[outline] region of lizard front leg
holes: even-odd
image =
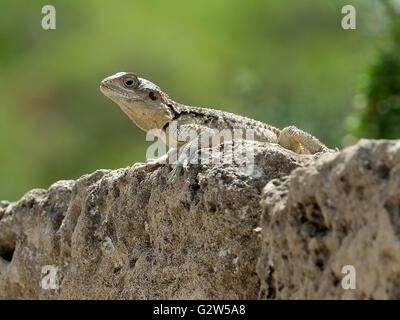
[[[173,148],[170,148],[168,152],[165,154],[157,158],[153,159],[151,159],[145,163],[137,163],[132,166],[132,169],[136,172],[138,172],[146,170],[151,170],[168,163],[169,159],[170,157],[171,159],[172,154],[177,152],[177,150]]]
[[[300,154],[314,154],[320,152],[335,152],[335,150],[330,149],[327,147],[315,137],[308,133],[294,126],[290,126],[283,129],[280,133],[278,140],[280,145],[285,148],[293,151]]]
[[[181,125],[178,131],[178,139],[183,139],[189,137],[193,138],[185,144],[180,148],[178,158],[171,171],[168,176],[168,183],[172,184],[175,183],[180,174],[182,170],[195,156],[199,149],[208,147],[212,145],[211,138],[214,134],[214,130],[204,126],[191,124]]]

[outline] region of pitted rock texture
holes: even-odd
[[[355,146],[334,154],[312,156],[298,155],[273,144],[245,142],[244,150],[255,149],[254,170],[245,171],[243,159],[230,164],[189,165],[173,186],[166,183],[169,168],[165,166],[153,171],[139,173],[130,168],[115,170],[100,170],[73,181],[59,181],[46,190],[37,189],[29,192],[19,201],[14,203],[0,202],[0,299],[290,299],[372,299],[400,298],[400,141],[376,141],[364,140]],[[342,289],[342,267],[351,264],[356,270],[356,290]],[[51,289],[49,267],[56,268],[57,289]],[[217,148],[215,157],[222,157],[222,148]]]
[[[377,141],[363,140],[358,144],[334,155],[330,154],[323,156],[312,166],[297,169],[288,177],[271,181],[264,188],[262,204],[264,210],[260,224],[262,228],[262,250],[257,270],[261,281],[260,297],[280,299],[400,299],[400,141]],[[351,283],[348,277],[355,272],[355,289],[342,289]],[[346,270],[346,265],[352,266],[352,271]]]
[[[256,232],[262,211],[260,204],[262,189],[269,180],[287,175],[294,169],[310,162],[313,157],[296,155],[276,145],[249,142],[244,145],[244,149],[255,148],[254,170],[251,175],[245,174],[244,163],[228,164],[191,165],[173,186],[166,183],[169,170],[166,166],[153,171],[137,173],[130,168],[115,170],[100,170],[74,181],[59,181],[46,190],[31,190],[18,202],[5,205],[0,211],[0,298],[85,299],[252,299],[258,298],[260,282],[255,269],[261,248],[260,233]],[[58,289],[43,289],[42,281],[49,274],[40,272],[47,265],[57,267]],[[222,155],[217,149],[216,157]]]

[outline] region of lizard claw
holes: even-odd
[[[163,163],[159,161],[161,159],[151,159],[151,160],[145,163],[136,163],[131,167],[134,172],[139,172],[147,170],[153,170],[157,168],[158,167],[163,165]]]
[[[138,162],[140,163],[136,163],[131,167],[134,172],[139,172],[144,170],[147,166],[147,165],[148,164],[144,163]]]
[[[176,164],[169,174],[168,177],[167,183],[170,184],[174,184],[179,176],[183,167],[182,164]]]

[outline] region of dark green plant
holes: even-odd
[[[385,1],[384,3],[388,11],[391,32],[388,43],[386,48],[381,51],[376,62],[369,70],[367,84],[364,89],[361,99],[356,99],[356,113],[349,123],[350,128],[350,133],[357,138],[400,138],[400,18],[398,13]]]

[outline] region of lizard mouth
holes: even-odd
[[[101,82],[100,87],[100,91],[106,96],[117,103],[118,104],[120,104],[120,99],[122,98],[128,100],[132,103],[136,102],[140,102],[143,100],[129,92],[119,87],[105,82]]]
[[[128,98],[130,98],[129,94],[122,89],[116,86],[111,85],[104,82],[101,82],[100,87],[100,91],[104,94],[108,96],[116,95],[121,96]]]
[[[114,91],[104,82],[101,82],[100,86],[100,90],[101,92],[106,93],[110,91]]]
[[[100,87],[100,91],[103,93],[105,93],[109,91],[110,90],[108,86],[103,82],[101,82]]]

